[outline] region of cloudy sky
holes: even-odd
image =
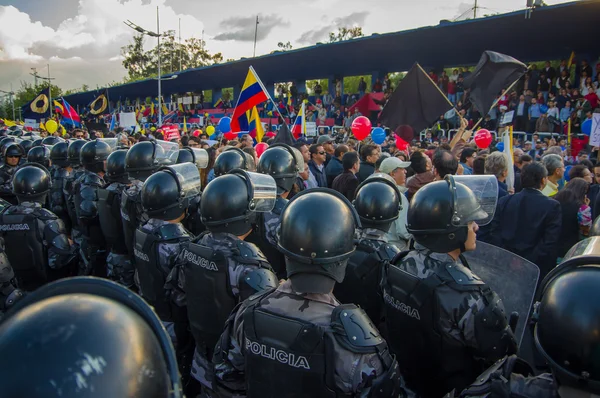
[[[64,89],[76,88],[86,84],[93,88],[115,81],[121,81],[126,73],[121,63],[120,48],[130,43],[134,32],[122,23],[126,18],[149,30],[156,30],[156,6],[160,9],[161,31],[170,29],[177,30],[181,18],[181,38],[202,37],[203,32],[209,52],[222,52],[225,59],[252,56],[256,14],[260,16],[256,55],[267,54],[277,49],[277,43],[290,41],[295,49],[327,40],[328,33],[342,26],[362,26],[365,34],[393,32],[430,25],[437,25],[441,19],[455,19],[472,7],[474,3],[467,0],[379,0],[375,2],[360,0],[314,0],[292,1],[268,0],[227,0],[223,1],[193,0],[0,0],[0,89],[18,88],[21,81],[33,81],[30,68],[36,68],[40,74],[47,75],[47,63],[58,85]],[[479,15],[507,12],[523,8],[527,0],[479,0]],[[545,0],[547,4],[565,3],[565,0]]]

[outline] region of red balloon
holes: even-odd
[[[353,134],[357,140],[362,141],[370,134],[372,126],[371,121],[367,117],[363,116],[358,116],[353,122],[351,128]]]
[[[263,153],[267,150],[269,146],[267,143],[261,142],[255,146],[256,153],[258,158],[260,158]]]
[[[488,130],[484,129],[479,129],[481,130],[477,131],[474,137],[474,141],[479,149],[487,149],[490,145],[493,139],[492,135]]]
[[[238,137],[238,133],[234,132],[227,132],[229,133],[225,133],[224,136],[227,140],[232,140]]]

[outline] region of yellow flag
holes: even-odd
[[[184,115],[183,122],[183,132],[186,133],[188,132],[186,120],[186,118]]]

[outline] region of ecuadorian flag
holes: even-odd
[[[249,128],[249,133],[251,137],[255,138],[257,142],[262,142],[265,133],[256,107],[253,107],[250,115]]]
[[[296,140],[297,139],[301,136],[301,135],[306,133],[305,114],[305,103],[302,103],[302,105],[299,113],[292,127],[292,134]]]
[[[251,66],[239,96],[231,121],[231,132],[238,132],[243,131],[240,126],[240,120],[238,119],[245,117],[247,111],[270,99],[262,83]]]

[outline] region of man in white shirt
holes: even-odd
[[[408,250],[408,242],[411,236],[406,227],[409,202],[405,195],[407,188],[405,187],[406,177],[406,168],[410,166],[411,162],[405,162],[395,157],[391,157],[384,160],[379,167],[380,172],[391,176],[402,193],[401,198],[401,209],[398,217],[394,222],[386,235],[389,242],[397,247],[401,250]]]

